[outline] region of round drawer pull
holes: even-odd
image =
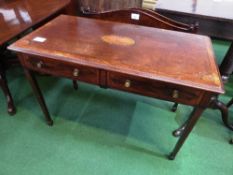
[[[76,67],[73,72],[73,76],[78,77],[79,75],[79,71]]]
[[[174,90],[172,94],[172,97],[176,99],[179,98],[179,91],[178,90]]]
[[[131,86],[131,81],[130,80],[126,80],[124,85],[127,89],[128,88]]]
[[[40,61],[36,64],[37,68],[41,68],[43,64],[43,63],[44,62]]]

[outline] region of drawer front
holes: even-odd
[[[125,91],[141,94],[147,96],[153,97],[170,101],[172,101],[189,105],[195,105],[199,104],[200,101],[203,94],[203,91],[194,89],[192,88],[186,88],[162,82],[148,79],[140,78],[132,76],[119,73],[111,72],[108,75],[108,85],[109,87]]]
[[[98,77],[99,72],[98,69],[93,68],[79,65],[70,63],[66,63],[61,61],[56,61],[46,58],[41,57],[29,56],[24,59],[24,66],[35,71],[42,73],[54,75],[54,76],[65,77],[75,80],[79,80],[90,83],[97,84],[99,83],[99,75]]]

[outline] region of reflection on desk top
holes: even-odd
[[[191,14],[204,16],[212,18],[215,18],[219,20],[228,20],[232,22],[233,22],[233,12],[232,14],[233,8],[233,0],[158,0],[157,4],[156,5],[156,9],[161,10],[168,10],[170,11],[187,13]]]
[[[184,33],[134,25],[111,22],[84,18],[61,15],[50,22],[41,28],[18,41],[9,47],[9,49],[24,53],[46,57],[48,59],[61,60],[112,71],[134,75],[141,77],[192,87],[218,93],[223,93],[223,89],[221,80],[213,53],[210,39],[205,36]]]
[[[6,42],[22,32],[27,29],[47,18],[60,10],[66,6],[71,1],[69,0],[0,0],[0,45],[4,44],[4,42]]]

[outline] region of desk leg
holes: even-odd
[[[0,69],[0,86],[2,89],[4,94],[5,94],[7,101],[8,108],[8,112],[10,115],[14,115],[16,112],[16,111],[13,100],[11,94],[7,85],[6,77],[5,76],[5,72],[1,66]]]
[[[78,90],[78,85],[77,80],[73,80],[72,83],[73,81],[73,88],[76,90]]]
[[[184,122],[178,129],[174,130],[172,134],[173,134],[174,137],[180,137],[184,131],[187,125],[188,120]]]
[[[222,76],[223,81],[225,81],[225,83],[228,79],[230,74],[231,75],[233,71],[233,43],[232,43],[224,59],[223,58],[223,62],[221,64],[219,70],[220,68],[220,72]]]
[[[179,151],[182,146],[187,138],[189,134],[192,130],[194,126],[198,120],[205,109],[204,108],[196,107],[192,112],[187,123],[185,128],[176,145],[172,152],[168,157],[170,160],[174,160],[176,156],[176,155]]]
[[[31,86],[36,97],[45,116],[46,121],[48,125],[52,126],[53,124],[53,120],[51,118],[46,105],[42,94],[35,77],[32,71],[25,69],[24,69],[26,76]]]
[[[173,105],[171,110],[172,112],[176,112],[176,111],[178,107],[178,103],[174,103],[174,105]]]

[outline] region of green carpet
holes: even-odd
[[[172,103],[109,89],[102,89],[96,86],[81,83],[78,91],[73,90],[71,80],[43,76],[38,79],[54,122],[54,126],[50,127],[45,124],[42,113],[28,83],[19,67],[8,72],[9,85],[17,107],[17,115],[9,116],[6,112],[5,98],[0,91],[0,175],[125,175],[153,175],[157,174],[170,175],[185,175],[189,174],[200,175],[233,175],[233,145],[228,144],[228,140],[233,137],[233,133],[224,127],[221,120],[219,111],[207,109],[204,113],[177,157],[175,161],[170,161],[165,157],[173,148],[177,140],[170,134],[187,118],[192,108],[181,104],[175,114],[170,111]],[[230,43],[215,40],[213,41],[217,59],[219,64]],[[226,94],[219,98],[226,103],[233,94],[232,79],[226,86]],[[232,120],[233,108],[230,112]]]

